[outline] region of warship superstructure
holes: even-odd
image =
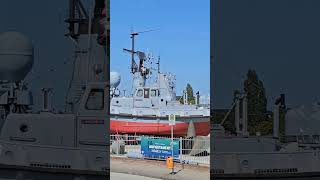
[[[175,115],[176,119],[176,124],[174,127],[174,136],[208,136],[210,129],[209,112],[209,108],[199,105],[199,95],[197,95],[196,100],[197,103],[192,105],[187,103],[187,93],[184,93],[183,98],[184,103],[182,104],[176,99],[175,84],[175,76],[171,74],[160,73],[160,59],[153,58],[144,52],[134,50],[134,45],[135,37],[140,33],[131,33],[132,47],[131,49],[123,49],[131,54],[131,72],[133,80],[132,91],[133,89],[132,96],[120,95],[119,91],[117,88],[120,82],[120,75],[113,71],[110,78],[111,88],[111,98],[110,111],[111,115],[110,124],[110,129],[112,134],[129,134],[152,135],[170,135],[171,131],[168,119],[168,115]],[[153,82],[147,83],[147,79],[151,76],[153,68],[147,65],[148,61],[156,62],[153,64],[157,64],[157,71],[155,80]],[[135,56],[139,58],[139,63],[136,63]]]
[[[34,46],[29,38],[18,32],[7,32],[0,34],[0,157],[0,178],[11,179],[106,179],[109,174],[109,138],[108,133],[109,123],[108,119],[109,105],[108,64],[109,53],[106,45],[109,38],[107,22],[108,10],[109,1],[95,0],[95,8],[89,11],[85,7],[81,0],[69,0],[69,12],[66,21],[69,25],[67,36],[75,44],[73,74],[66,101],[66,111],[57,113],[53,109],[51,102],[53,97],[51,88],[43,87],[43,99],[42,108],[39,113],[32,112],[32,94],[29,90],[24,80],[27,74],[32,68]]]
[[[286,109],[285,102],[283,93],[277,100],[274,106],[273,117],[273,135],[269,136],[251,135],[247,132],[247,102],[246,95],[243,94],[237,97],[233,105],[235,116],[236,135],[227,135],[223,126],[224,120],[218,124],[212,124],[211,129],[212,134],[211,169],[211,177],[214,179],[232,179],[236,180],[241,179],[297,179],[301,180],[312,179],[320,179],[320,146],[319,135],[320,129],[315,124],[320,121],[320,116],[316,116],[315,109],[307,111],[301,111],[305,108],[286,110],[285,129],[285,134],[281,135],[279,132],[279,113],[280,109]],[[301,131],[301,128],[306,129],[313,129],[313,131]]]

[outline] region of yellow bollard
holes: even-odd
[[[173,159],[172,157],[167,157],[166,162],[168,170],[169,169],[173,169],[174,168],[174,164]]]

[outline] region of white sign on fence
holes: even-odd
[[[169,124],[170,126],[174,126],[176,123],[175,124],[175,119],[176,119],[174,114],[170,114],[169,117]]]

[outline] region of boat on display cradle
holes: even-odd
[[[175,88],[175,76],[171,74],[161,73],[160,70],[160,57],[156,58],[152,57],[152,55],[139,51],[135,51],[134,46],[134,38],[140,33],[131,33],[132,45],[132,50],[124,49],[124,51],[131,53],[131,72],[133,80],[132,87],[132,92],[131,96],[121,95],[121,91],[117,88],[120,83],[120,74],[116,72],[111,72],[110,77],[111,96],[110,113],[110,126],[111,134],[123,134],[158,135],[170,135],[171,131],[168,118],[171,114],[175,116],[175,124],[173,128],[175,136],[207,136],[210,132],[210,111],[208,106],[200,105],[199,100],[199,92],[195,100],[196,104],[188,104],[188,95],[185,90],[182,97],[183,103],[180,102],[176,95]],[[156,76],[153,78],[152,73],[153,69],[157,71]],[[135,59],[136,55],[139,59],[139,64],[136,63]],[[152,67],[156,63],[157,68]]]

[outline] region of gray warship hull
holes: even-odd
[[[211,164],[211,176],[217,179],[295,179],[320,179],[320,151],[310,148],[305,147],[312,147],[319,146],[316,144],[300,144],[296,142],[293,142],[282,144],[282,149],[278,151],[279,145],[277,139],[269,137],[215,137],[215,141],[213,142],[215,151],[212,155]]]
[[[57,180],[55,179],[64,180],[74,180],[79,179],[83,180],[87,179],[94,180],[104,180],[108,177],[107,174],[100,174],[95,172],[77,171],[58,171],[50,169],[48,169],[42,168],[44,169],[26,167],[20,166],[12,166],[4,165],[0,164],[0,180],[7,180],[16,179],[20,180],[24,179],[28,179],[37,180],[35,179],[44,180],[42,179],[49,180]]]
[[[225,175],[221,175],[211,174],[212,179],[216,180],[220,179],[235,180],[242,180],[251,179],[249,180],[255,179],[274,180],[320,180],[320,173],[315,173],[312,172],[308,173],[302,173],[290,174],[272,175],[261,175],[243,174],[239,174]]]
[[[320,179],[320,171],[319,167],[320,163],[319,151],[308,151],[306,152],[276,152],[254,153],[245,153],[237,154],[229,153],[219,154],[215,154],[215,161],[216,162],[212,163],[211,176],[215,179],[228,179],[232,180],[243,179],[307,179]]]
[[[236,100],[235,105],[235,122],[236,135],[226,134],[222,124],[214,124],[210,132],[214,132],[213,137],[213,148],[211,163],[211,176],[214,179],[228,179],[232,180],[245,179],[299,179],[303,180],[308,179],[320,179],[320,148],[319,134],[307,132],[304,134],[299,130],[302,126],[295,125],[292,129],[297,130],[290,134],[290,130],[286,124],[285,134],[280,136],[279,131],[279,112],[280,108],[285,108],[284,95],[280,95],[282,96],[276,101],[273,114],[273,135],[267,136],[261,136],[257,133],[255,137],[247,134],[247,112],[245,96]],[[304,126],[311,127],[311,123],[303,122]],[[240,102],[242,105],[242,116],[240,116]],[[301,112],[297,119],[302,120]],[[314,114],[304,113],[310,117]],[[291,114],[289,110],[286,115]],[[293,122],[291,121],[286,119],[286,122]],[[241,129],[240,124],[244,125]],[[296,112],[293,108],[291,111]],[[313,119],[319,120],[317,117]],[[319,127],[315,125],[313,127]]]

